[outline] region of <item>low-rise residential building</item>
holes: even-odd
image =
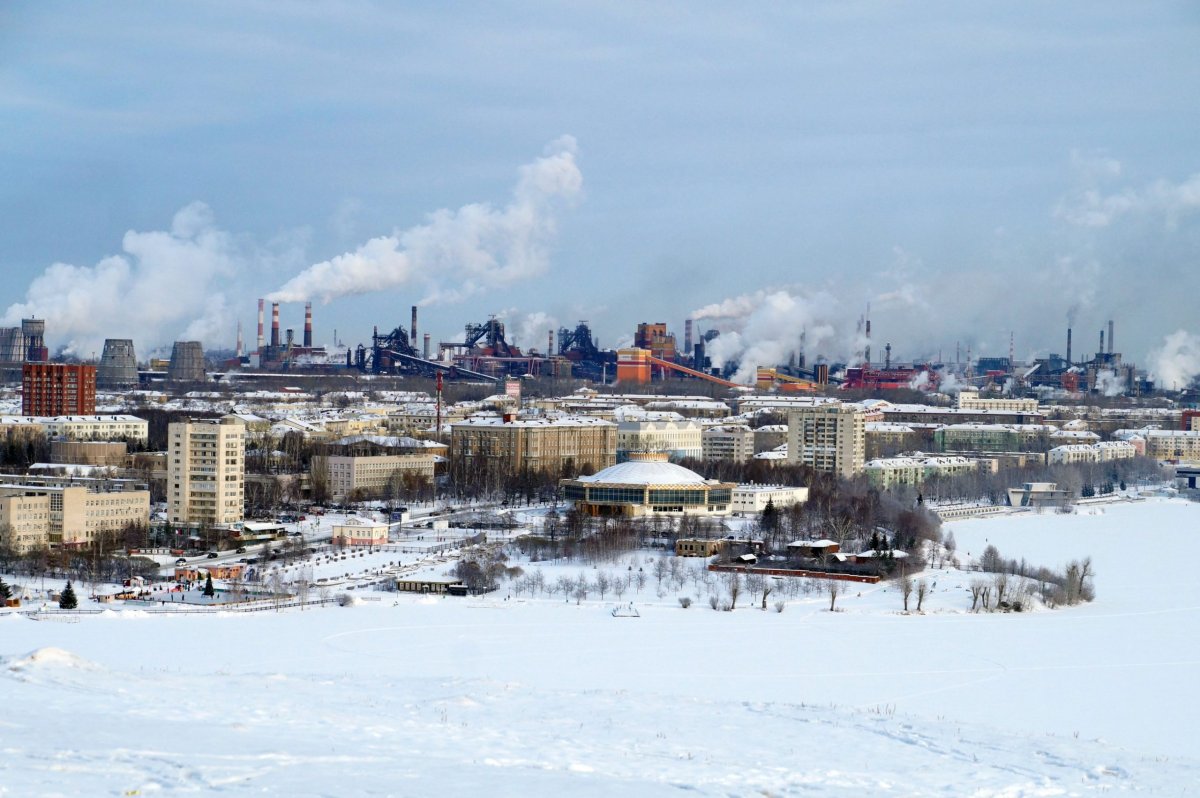
[[[761,513],[769,504],[780,509],[807,502],[809,489],[805,487],[774,485],[743,484],[735,487],[732,493],[732,508],[733,513],[754,514]]]
[[[630,452],[654,451],[666,453],[671,459],[699,459],[702,454],[702,427],[699,421],[688,419],[675,412],[628,412],[617,417],[617,448],[616,457],[618,462],[625,460]]]
[[[772,450],[787,444],[788,427],[785,423],[759,426],[754,429],[754,454]]]
[[[872,485],[885,489],[900,485],[918,486],[928,479],[935,477],[949,477],[979,472],[979,465],[977,461],[961,456],[935,456],[916,452],[909,455],[872,460],[865,465],[864,470]]]
[[[63,438],[75,440],[98,440],[102,441],[125,440],[145,443],[148,438],[148,421],[129,415],[86,415],[84,416],[61,416],[32,418],[6,416],[0,418],[0,429],[11,429],[33,424],[41,428],[46,436],[54,438]]]
[[[1132,458],[1138,455],[1137,449],[1133,444],[1126,441],[1107,441],[1093,444],[1067,444],[1052,448],[1047,454],[1047,464],[1054,465],[1077,463],[1093,463]]]
[[[352,516],[347,518],[341,523],[333,525],[331,543],[335,546],[348,546],[352,547],[367,546],[380,546],[388,542],[388,524],[375,521],[361,517]]]
[[[470,418],[451,425],[451,459],[468,468],[501,468],[516,473],[523,469],[545,472],[561,471],[566,467],[578,472],[600,469],[616,463],[617,424],[592,417],[568,416],[517,417],[513,416],[484,416]]]
[[[104,535],[118,533],[128,526],[145,526],[149,524],[150,494],[144,484],[129,480],[85,479],[74,477],[39,477],[20,475],[0,475],[0,525],[10,528],[11,539],[6,542],[19,552],[39,548],[77,548],[90,545]]]
[[[432,483],[435,473],[435,454],[384,454],[380,455],[339,455],[317,456],[312,458],[311,469],[314,476],[321,474],[325,479],[330,497],[336,501],[367,499],[386,496],[394,487],[408,475],[422,482]]]
[[[1200,431],[1184,430],[1157,430],[1151,429],[1144,432],[1146,456],[1162,460],[1181,462],[1200,462]]]
[[[718,425],[705,428],[701,434],[703,459],[707,461],[718,460],[737,462],[745,462],[755,455],[755,432],[747,425]]]

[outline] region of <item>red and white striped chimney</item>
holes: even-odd
[[[305,306],[305,317],[303,337],[303,346],[306,348],[312,348],[312,302],[307,302]]]
[[[271,339],[271,346],[277,349],[280,345],[280,332],[279,303],[273,301],[272,306]]]
[[[264,299],[260,298],[258,301],[257,349],[260,353],[265,344],[264,333]]]

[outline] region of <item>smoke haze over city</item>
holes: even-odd
[[[908,9],[872,2],[760,10],[715,5],[629,7],[482,4],[469,11],[359,3],[193,5],[186,2],[156,7],[119,3],[93,9],[26,3],[4,9],[0,116],[7,132],[0,263],[6,276],[3,325],[44,316],[49,346],[88,359],[108,337],[132,337],[143,352],[185,338],[232,349],[238,322],[251,331],[258,296],[281,301],[287,324],[297,325],[304,301],[315,302],[317,341],[357,343],[402,321],[409,305],[422,305],[424,328],[445,341],[494,313],[507,321],[517,344],[540,347],[549,329],[586,319],[606,348],[629,342],[639,321],[663,321],[681,337],[685,318],[722,332],[709,356],[750,367],[786,359],[804,338],[808,355],[850,360],[863,345],[858,321],[869,311],[876,351],[889,341],[898,360],[1008,354],[1010,335],[1018,360],[1063,351],[1069,324],[1079,351],[1092,351],[1107,320],[1116,319],[1117,347],[1170,387],[1200,372],[1200,329],[1187,286],[1200,248],[1199,61],[1193,53],[1200,13],[1178,3],[930,4]]]

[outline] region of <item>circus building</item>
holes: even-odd
[[[565,498],[574,502],[578,511],[594,516],[617,516],[638,517],[663,514],[712,515],[727,515],[730,511],[735,484],[709,480],[690,470],[669,462],[665,453],[632,452],[627,461],[604,469],[595,474],[560,481]]]

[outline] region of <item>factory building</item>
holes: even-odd
[[[839,403],[813,406],[789,412],[787,451],[787,463],[806,465],[818,471],[834,473],[843,478],[852,478],[861,473],[865,462],[865,413],[859,405]]]
[[[95,413],[96,366],[84,364],[36,363],[25,363],[22,369],[22,413],[27,416],[44,417]]]
[[[172,524],[186,524],[196,526],[211,526],[231,524],[244,518],[244,469],[245,425],[237,416],[226,416],[219,419],[194,419],[170,424],[168,430],[168,476],[167,487],[169,519]]]
[[[526,469],[551,473],[567,468],[578,473],[604,468],[615,463],[617,439],[617,424],[597,418],[574,416],[550,417],[522,417],[507,415],[472,417],[451,425],[450,459],[469,468],[496,468],[514,473]]]
[[[6,529],[11,537],[5,541],[19,552],[42,548],[77,548],[90,545],[103,535],[116,534],[129,525],[146,526],[149,521],[150,495],[144,484],[128,480],[110,480],[0,475],[0,534]]]
[[[668,462],[666,456],[660,453],[633,453],[628,461],[604,469],[593,475],[561,480],[564,498],[574,502],[577,511],[593,516],[614,516],[637,517],[660,515],[727,515],[730,511],[735,484],[706,479],[690,470]]]

